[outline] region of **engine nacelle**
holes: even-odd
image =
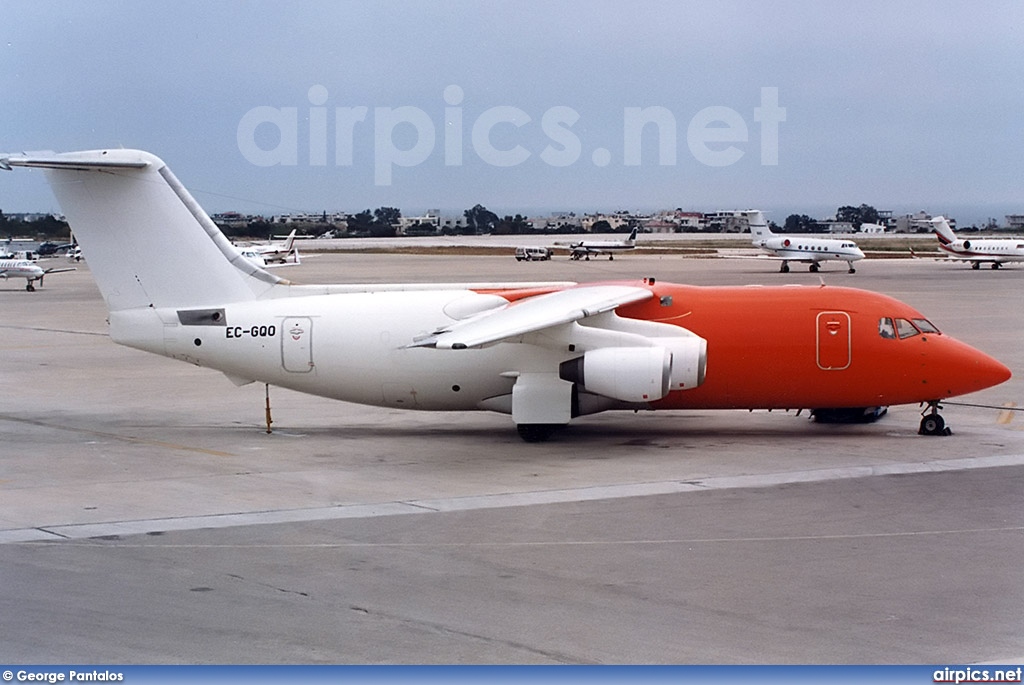
[[[670,391],[692,389],[703,383],[706,365],[706,341],[696,336],[658,339],[663,345],[644,347],[612,347],[589,350],[582,356],[562,363],[559,372],[560,378],[575,383],[587,392],[628,402],[651,402],[665,397]]]
[[[693,336],[658,339],[658,343],[665,346],[672,354],[672,369],[669,391],[694,389],[704,382],[706,369],[707,355],[707,341],[699,336]]]
[[[629,402],[646,402],[660,399],[668,393],[671,380],[672,354],[663,347],[612,347],[587,351],[584,356],[562,363],[559,377],[576,383],[588,392]]]

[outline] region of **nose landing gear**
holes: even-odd
[[[951,434],[950,428],[946,426],[943,417],[938,413],[941,407],[937,401],[929,401],[927,407],[922,414],[922,418],[919,429],[919,435],[940,436],[947,436]]]

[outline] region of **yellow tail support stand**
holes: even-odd
[[[265,411],[266,433],[271,435],[272,431],[271,425],[273,423],[271,415],[271,409],[269,393],[269,384],[265,384]]]

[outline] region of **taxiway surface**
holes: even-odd
[[[114,345],[106,335],[105,310],[87,268],[47,279],[46,288],[29,294],[18,279],[0,283],[1,336],[7,394],[3,404],[0,481],[0,659],[28,663],[454,663],[952,663],[1020,658],[1024,650],[1024,425],[1009,412],[949,405],[944,413],[955,434],[945,439],[917,436],[918,407],[898,407],[873,426],[823,426],[786,412],[612,413],[582,418],[548,444],[523,444],[506,415],[413,413],[363,407],[271,389],[276,432],[263,432],[263,386],[236,387],[220,374]],[[518,263],[509,257],[365,254],[319,255],[278,273],[301,282],[360,282],[631,279],[645,277],[695,284],[818,283],[858,286],[887,293],[917,307],[944,331],[993,355],[1018,374],[1013,380],[962,401],[1001,406],[1024,396],[1024,314],[1019,305],[1024,268],[972,271],[963,265],[909,260],[865,260],[853,276],[834,263],[819,274],[778,274],[774,262],[689,259],[637,252],[607,260]]]

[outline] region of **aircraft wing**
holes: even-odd
[[[715,255],[708,255],[702,254],[694,255],[695,258],[711,258],[737,260],[777,261],[784,261],[800,263],[810,263],[817,260],[808,258],[794,257],[787,258],[777,255],[764,253],[760,254],[748,254],[720,253]]]
[[[640,301],[653,297],[652,291],[640,287],[611,285],[577,287],[527,298],[437,330],[422,339],[415,341],[410,347],[435,347],[441,349],[463,349],[482,346],[610,311],[622,305]]]

